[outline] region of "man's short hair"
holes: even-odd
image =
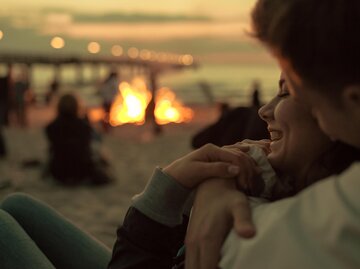
[[[307,85],[320,90],[337,92],[346,86],[354,84],[360,84],[360,0],[258,0],[252,14],[252,19],[254,35],[265,44],[278,52],[284,57],[289,59],[294,69]]]

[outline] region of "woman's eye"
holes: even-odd
[[[286,83],[283,79],[279,81],[279,91],[277,97],[281,98],[284,97],[288,96],[289,94],[288,88]]]
[[[279,93],[278,94],[277,96],[281,98],[284,97],[289,96],[289,92],[287,91],[283,91]]]

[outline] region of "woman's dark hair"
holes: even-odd
[[[308,174],[306,178],[302,178],[300,182],[295,182],[293,178],[287,178],[282,180],[288,185],[289,189],[285,191],[281,185],[276,186],[280,188],[274,188],[272,200],[276,200],[292,196],[306,188],[312,184],[330,176],[340,174],[346,170],[350,165],[357,161],[360,161],[360,150],[354,147],[339,141],[332,144],[319,158],[316,163],[313,164],[314,169],[310,169],[310,173]]]
[[[324,152],[320,159],[320,164],[323,168],[329,172],[327,176],[335,174],[341,174],[345,170],[353,163],[360,160],[360,150],[352,146],[339,141],[336,141],[328,151]]]
[[[78,116],[79,108],[79,103],[77,97],[73,94],[64,94],[60,99],[57,106],[58,114],[59,116],[72,117],[76,117]]]

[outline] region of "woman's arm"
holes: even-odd
[[[234,228],[239,236],[243,238],[249,238],[255,236],[255,227],[252,221],[251,212],[247,197],[241,192],[237,190],[235,180],[212,179],[203,183],[198,187],[195,199],[192,213],[186,236],[186,269],[216,269],[220,258],[220,251],[225,238],[231,229]]]
[[[175,257],[177,250],[182,246],[187,224],[187,219],[184,218],[183,224],[173,227],[169,227],[153,220],[148,217],[135,208],[131,206],[126,216],[123,224],[117,231],[117,240],[114,246],[113,251],[112,258],[108,268],[113,269],[123,269],[127,268],[136,269],[144,269],[151,268],[168,269],[172,268],[174,262],[173,257]]]
[[[208,178],[215,177],[225,177],[232,178],[243,170],[247,169],[248,173],[252,172],[253,164],[249,161],[245,155],[239,152],[231,152],[212,145],[208,145],[176,161],[164,169],[165,173],[161,170],[157,169],[153,177],[143,193],[138,196],[134,199],[133,206],[130,208],[122,226],[118,229],[117,238],[109,268],[171,268],[172,264],[172,259],[183,241],[187,222],[181,218],[184,209],[184,205],[192,189],[200,183]],[[236,169],[230,169],[236,167]]]

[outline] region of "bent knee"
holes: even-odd
[[[1,226],[0,232],[5,231],[6,229],[6,227],[10,227],[15,226],[13,225],[17,223],[16,222],[12,216],[7,212],[1,209],[0,210],[0,228]]]
[[[14,193],[9,195],[1,202],[0,207],[2,209],[10,213],[15,211],[15,212],[19,210],[24,210],[24,208],[29,208],[29,205],[33,203],[34,199],[30,196],[26,194],[22,193]]]

